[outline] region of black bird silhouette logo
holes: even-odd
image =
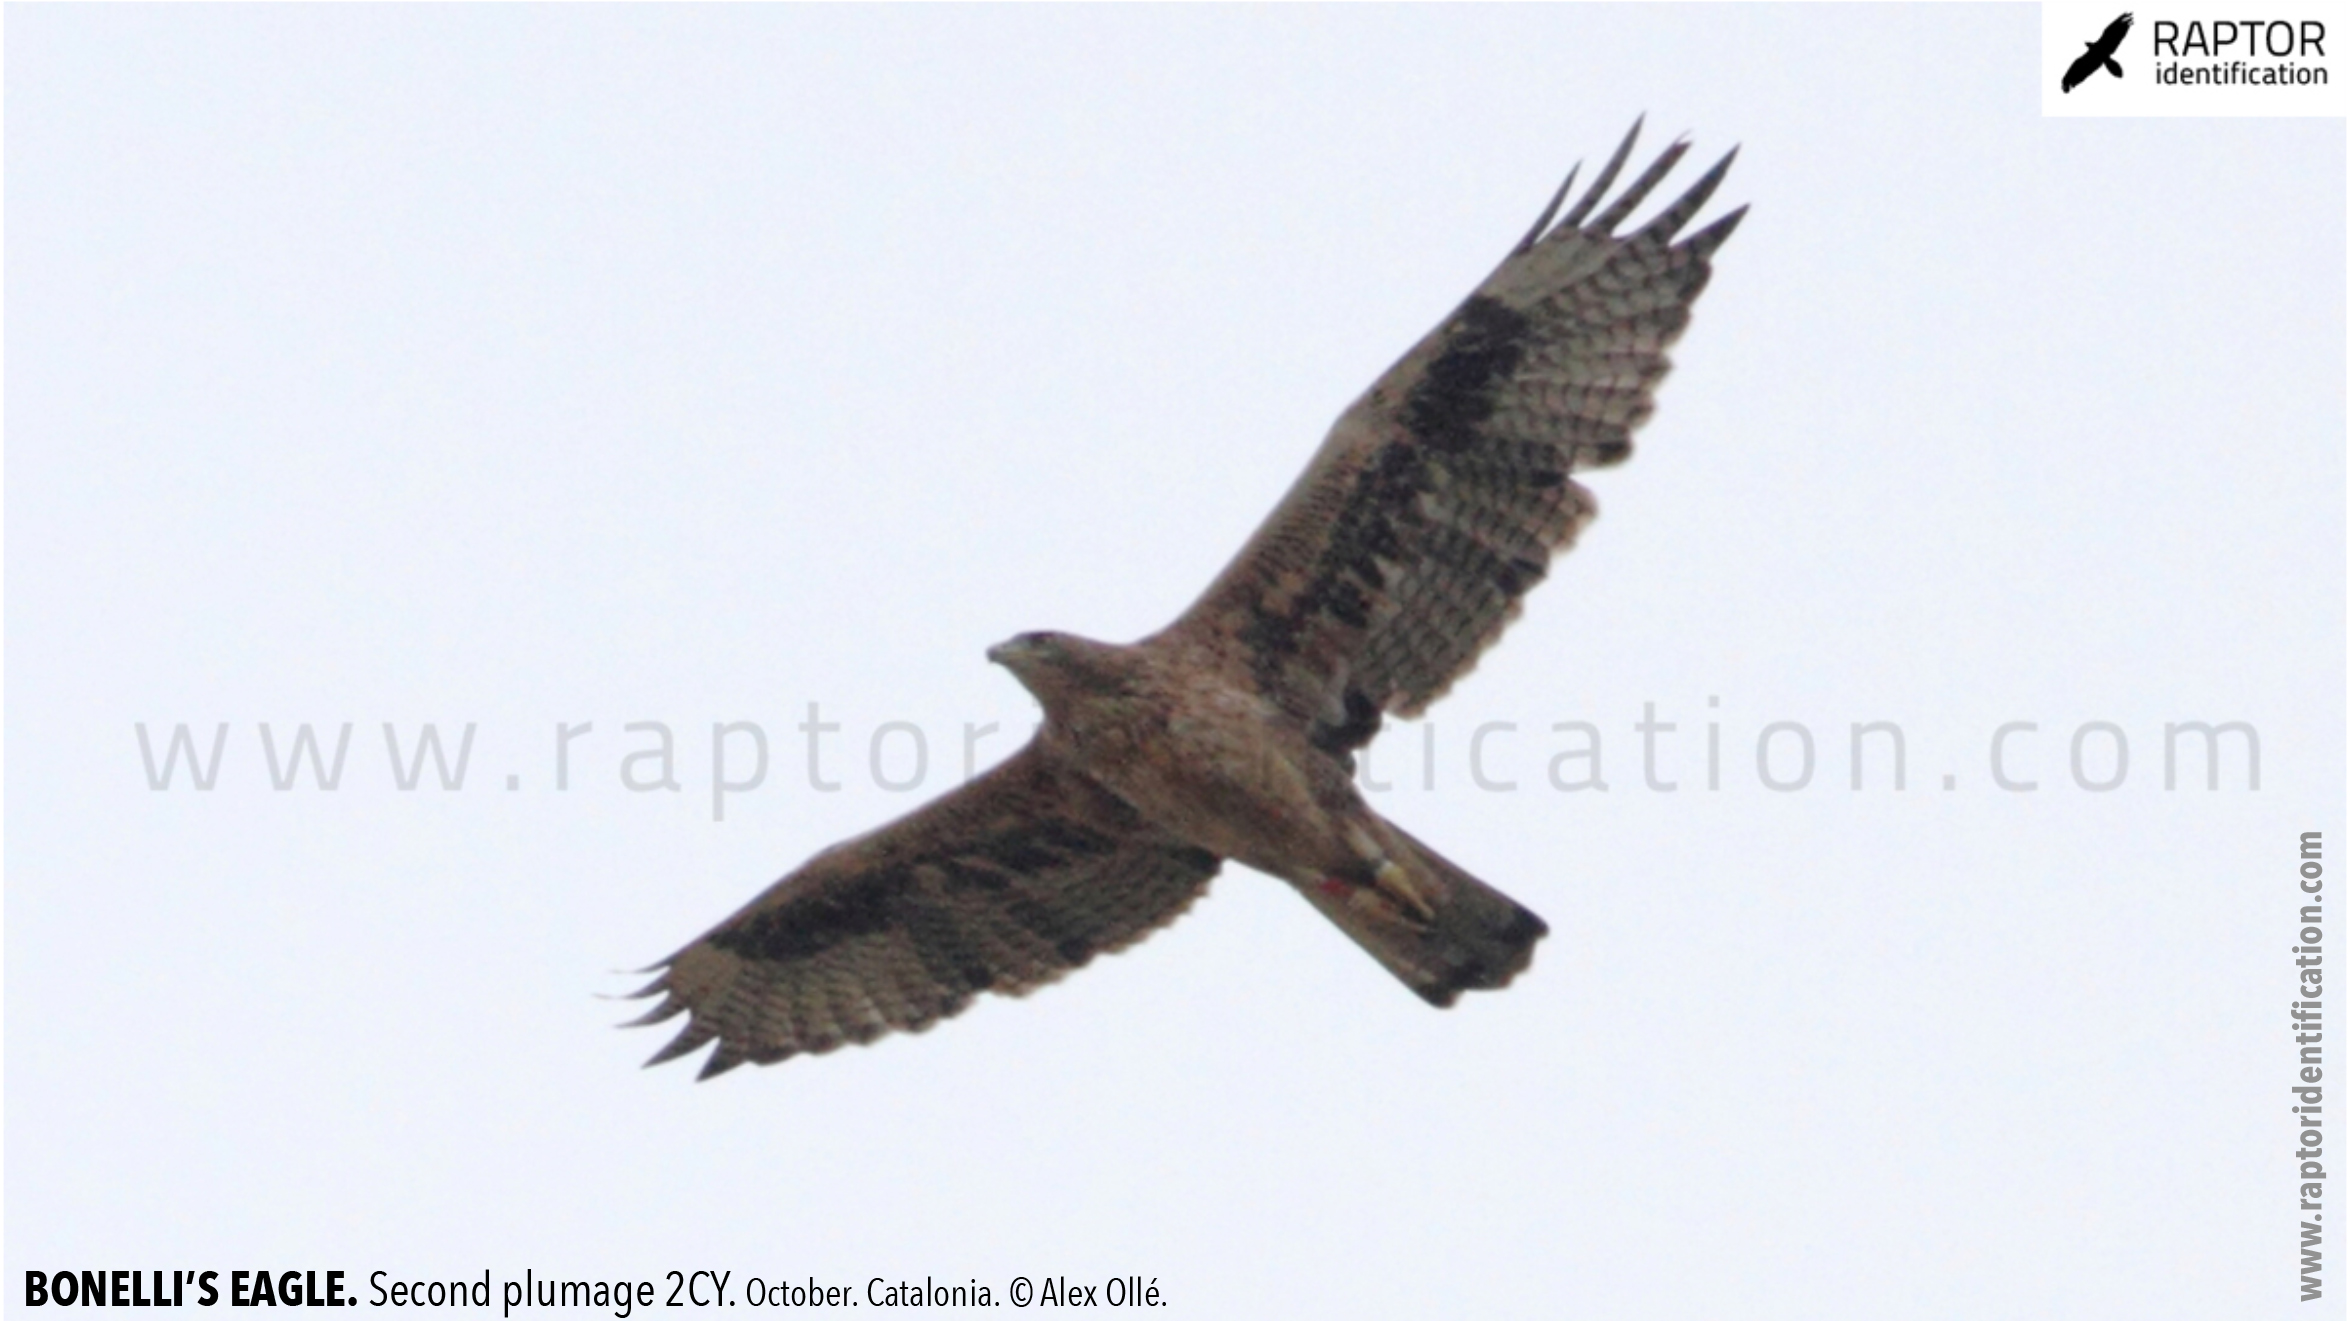
[[[2061,90],[2068,94],[2077,86],[2095,74],[2101,67],[2118,79],[2124,76],[2122,67],[2113,57],[2132,25],[2133,15],[2125,11],[2110,23],[2096,40],[2085,44],[2086,50],[2070,64],[2061,81]]]

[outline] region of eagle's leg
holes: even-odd
[[[1377,841],[1359,825],[1350,824],[1347,829],[1348,844],[1368,868],[1370,884],[1403,908],[1415,914],[1424,922],[1435,917],[1437,899],[1403,867],[1390,857]]]
[[[1433,911],[1417,911],[1378,883],[1375,872],[1367,868],[1323,877],[1315,887],[1322,895],[1345,906],[1357,914],[1388,927],[1419,931],[1427,930]]]
[[[1435,917],[1435,900],[1411,876],[1409,872],[1391,859],[1381,859],[1373,872],[1373,883],[1383,892],[1416,912],[1423,921]]]

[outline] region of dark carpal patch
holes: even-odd
[[[894,868],[867,878],[865,883],[835,895],[783,904],[748,917],[737,925],[712,935],[711,944],[749,959],[780,961],[812,958],[847,941],[886,932],[895,925],[897,911],[914,880],[908,868]]]
[[[1042,820],[1020,828],[999,832],[965,850],[963,855],[1016,874],[1034,873],[1059,865],[1071,858],[1097,857],[1115,850],[1116,842],[1102,834],[1065,821]]]
[[[917,872],[932,869],[948,891],[999,892],[1013,887],[1013,878],[1060,867],[1074,859],[1097,857],[1114,851],[1117,843],[1106,835],[1065,821],[1043,820],[992,835],[952,854],[915,858],[877,872],[864,882],[841,893],[784,902],[712,937],[712,944],[743,956],[771,962],[812,958],[849,941],[883,933],[910,923],[924,904],[916,889]],[[1060,946],[1072,935],[1068,927],[1032,904],[1017,918],[1043,938]],[[926,965],[940,952],[936,948],[922,953]]]
[[[1495,412],[1497,391],[1519,365],[1530,343],[1531,319],[1482,294],[1470,298],[1459,311],[1452,335],[1405,401],[1401,417],[1414,438],[1440,451],[1452,452],[1468,448],[1478,440],[1477,428]]]
[[[1311,579],[1281,612],[1259,607],[1242,631],[1242,641],[1250,647],[1261,686],[1268,691],[1281,691],[1281,677],[1289,661],[1304,649],[1312,621],[1324,616],[1357,631],[1370,625],[1369,605],[1386,589],[1386,578],[1376,559],[1407,560],[1411,557],[1402,525],[1419,520],[1411,504],[1429,483],[1425,457],[1414,445],[1391,444],[1359,472],[1331,527],[1328,541],[1315,563]]]
[[[1378,627],[1377,609],[1391,585],[1379,561],[1409,565],[1435,554],[1456,571],[1487,582],[1512,599],[1540,578],[1543,565],[1520,557],[1503,558],[1482,547],[1462,548],[1468,538],[1431,527],[1416,501],[1436,485],[1431,463],[1477,450],[1502,393],[1532,347],[1531,319],[1488,296],[1469,298],[1455,316],[1444,345],[1402,403],[1400,418],[1411,440],[1386,445],[1356,474],[1304,587],[1279,611],[1260,605],[1241,632],[1262,688],[1279,693],[1291,662],[1311,646],[1317,619],[1357,634]],[[1374,714],[1384,694],[1347,693],[1348,721],[1339,727],[1317,726],[1315,741],[1329,751],[1359,747],[1378,727],[1353,709],[1367,704]]]

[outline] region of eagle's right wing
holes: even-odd
[[[1639,229],[1615,232],[1687,149],[1677,141],[1594,216],[1634,144],[1629,135],[1588,191],[1552,225],[1574,175],[1524,238],[1457,310],[1376,381],[1338,421],[1304,473],[1234,561],[1169,632],[1222,655],[1256,687],[1312,727],[1321,746],[1338,753],[1367,741],[1385,710],[1414,716],[1444,693],[1516,615],[1521,600],[1595,509],[1573,471],[1620,462],[1653,406],[1654,390],[1710,272],[1710,258],[1741,220],[1743,206],[1686,236],[1680,235],[1727,173],[1734,151]]]
[[[1033,743],[997,768],[885,827],[823,851],[661,965],[658,978],[637,995],[664,997],[638,1024],[689,1014],[685,1028],[648,1063],[662,1063],[717,1041],[699,1076],[709,1078],[747,1061],[764,1064],[874,1038],[894,1029],[919,1030],[959,1011],[981,990],[1021,993],[1141,938],[1185,909],[1218,870],[1220,859],[1147,826],[1131,808]]]

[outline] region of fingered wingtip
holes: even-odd
[[[1742,204],[1681,242],[1681,246],[1701,257],[1708,257],[1728,239],[1748,212],[1750,204]]]
[[[722,1041],[720,1048],[713,1053],[697,1073],[695,1079],[697,1083],[709,1081],[738,1067],[746,1061],[746,1056],[738,1052],[730,1052]]]
[[[1636,142],[1645,120],[1644,111],[1635,121],[1623,140],[1588,189],[1559,221],[1562,227],[1579,227],[1585,218],[1613,184],[1628,158]]]
[[[666,989],[666,981],[664,976],[670,965],[668,960],[641,968],[607,968],[607,975],[623,977],[652,977],[652,980],[633,990],[625,992],[596,991],[590,993],[597,999],[610,1001],[637,1000],[647,998]]]
[[[626,1029],[654,1025],[674,1017],[683,1011],[685,1007],[682,1003],[666,998],[638,1017],[613,1025],[617,1028]]]
[[[1516,256],[1529,250],[1544,237],[1571,189],[1581,166],[1581,161],[1570,169],[1566,178],[1555,192],[1525,236],[1512,248],[1511,255]]]
[[[1689,141],[1684,137],[1671,142],[1600,215],[1591,222],[1591,228],[1602,233],[1612,233],[1670,172],[1689,149]]]

